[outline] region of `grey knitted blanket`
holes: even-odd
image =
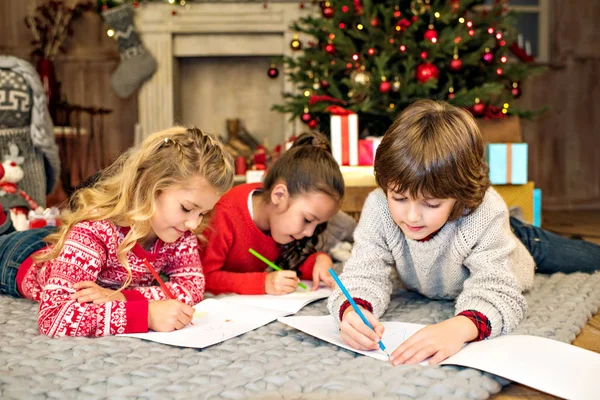
[[[392,367],[386,363],[336,347],[277,322],[203,350],[180,348],[126,337],[50,339],[39,335],[36,324],[37,305],[27,300],[0,296],[0,399],[84,398],[88,399],[127,398],[262,399],[347,399],[464,398],[485,399],[498,392],[507,381],[476,370],[456,367],[410,366]],[[515,333],[537,335],[570,343],[600,305],[600,272],[593,275],[578,273],[569,275],[536,276],[535,287],[527,296],[529,311]],[[413,293],[397,291],[389,309],[382,319],[428,324],[441,321],[453,314],[453,302],[431,301]],[[298,315],[326,315],[325,301],[319,301],[303,309]]]

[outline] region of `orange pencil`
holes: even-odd
[[[176,298],[173,294],[168,287],[160,277],[151,264],[147,259],[144,259],[144,262],[147,268],[151,273],[159,284],[159,285],[163,291],[167,298],[172,299],[176,299]],[[193,322],[189,322],[193,325],[194,325]]]

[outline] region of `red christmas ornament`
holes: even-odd
[[[277,68],[273,66],[271,66],[268,71],[268,76],[273,79],[277,78],[279,72]]]
[[[494,58],[494,57],[493,53],[489,52],[488,52],[483,55],[483,60],[489,64],[491,64]]]
[[[318,123],[316,120],[317,119],[311,119],[308,123],[308,125],[311,129],[315,129],[317,127]]]
[[[307,123],[308,123],[313,119],[311,114],[306,112],[302,114],[301,117],[302,122]]]
[[[391,89],[392,86],[390,82],[386,81],[384,81],[380,83],[379,90],[382,93],[388,93]]]
[[[454,71],[459,71],[462,67],[462,60],[460,59],[452,59],[449,66],[450,66],[450,69]]]
[[[397,24],[399,26],[403,29],[410,27],[411,23],[411,21],[405,18],[404,18],[400,20],[399,20]]]
[[[416,77],[421,83],[425,83],[431,79],[437,79],[439,75],[439,71],[437,67],[430,63],[424,63],[417,66],[416,71]]]
[[[335,51],[335,47],[332,43],[328,43],[325,47],[325,51],[328,53],[333,54]]]
[[[322,10],[322,14],[324,18],[331,19],[334,15],[334,9],[331,7],[324,7]]]
[[[321,80],[321,87],[324,89],[326,89],[329,85],[328,81],[326,80]]]
[[[373,48],[369,48],[367,52],[370,55],[374,55],[375,53],[375,49]]]
[[[513,88],[511,89],[511,93],[514,98],[519,98],[521,95],[522,94],[520,88],[516,87],[518,88]]]
[[[481,115],[484,113],[486,106],[485,108],[485,104],[481,103],[476,103],[478,104],[473,105],[472,109],[474,114],[477,116]]]
[[[371,21],[371,26],[375,27],[379,26],[379,24],[380,22],[378,18],[373,18]]]
[[[434,39],[437,41],[438,34],[436,30],[434,29],[427,29],[424,34],[424,38],[425,40],[434,41]]]

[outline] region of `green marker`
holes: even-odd
[[[282,269],[272,262],[251,248],[249,248],[249,252],[272,268],[277,271],[282,271]],[[306,290],[308,288],[301,282],[300,281],[297,285]]]

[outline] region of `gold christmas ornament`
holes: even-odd
[[[291,39],[290,45],[291,49],[295,51],[300,50],[302,47],[302,45],[299,39],[298,35],[294,34],[293,37],[292,41]]]
[[[364,71],[360,70],[361,71],[353,71],[350,76],[351,81],[355,84],[358,85],[365,86],[369,84],[371,79],[371,78],[370,74]]]

